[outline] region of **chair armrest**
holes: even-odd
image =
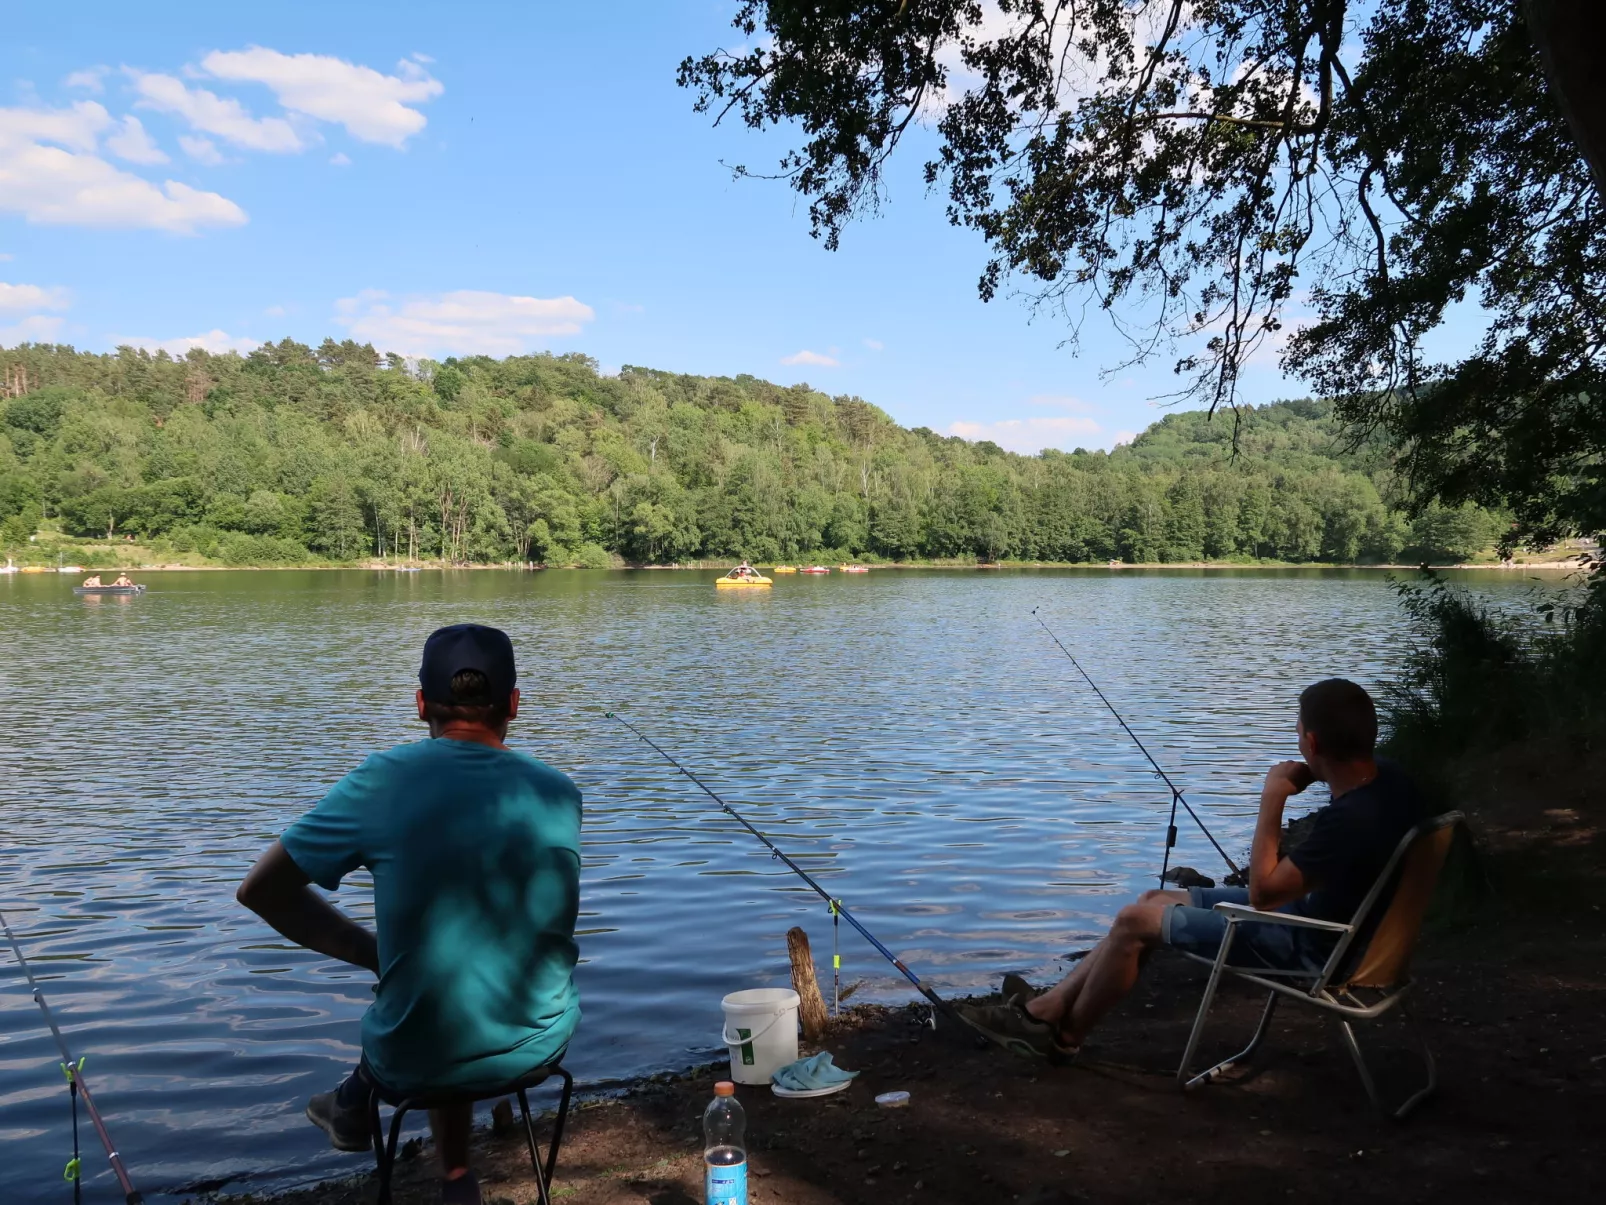
[[[1220,902],[1214,905],[1214,910],[1225,914],[1233,921],[1251,921],[1303,927],[1338,933],[1345,933],[1353,929],[1351,925],[1305,917],[1289,913],[1261,911],[1243,905],[1226,902]]]

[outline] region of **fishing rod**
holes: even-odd
[[[612,711],[606,711],[605,716],[618,722],[650,747],[718,804],[721,808],[768,848],[772,857],[779,860],[798,876],[829,905],[833,916],[844,920],[897,969],[932,1006],[953,1020],[963,1022],[950,1004],[942,999],[851,914],[841,901],[832,896],[810,875],[742,816],[695,774],[629,721]]]
[[[5,919],[4,914],[0,912],[0,924],[32,991],[33,999],[39,1007],[54,1038],[62,1059],[60,1066],[68,1083],[72,1100],[73,1118],[73,1155],[64,1172],[64,1177],[73,1184],[75,1202],[81,1202],[81,1189],[77,1103],[80,1094],[92,1123],[107,1153],[110,1164],[123,1192],[126,1205],[143,1205],[143,1195],[135,1189],[94,1102],[82,1074],[84,1059],[73,1060],[64,1038],[16,938]]]
[[[1141,740],[1070,651],[1041,617],[1035,607],[1031,613],[1067,657],[1131,739],[1172,794],[1165,849],[1160,878],[1163,883],[1169,868],[1169,859],[1177,838],[1176,813],[1179,804],[1183,807],[1235,875],[1243,875],[1242,871],[1212,834],[1179,789],[1151,754]]]

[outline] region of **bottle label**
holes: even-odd
[[[734,1165],[707,1165],[705,1179],[705,1199],[708,1205],[748,1205],[747,1165],[744,1161]]]

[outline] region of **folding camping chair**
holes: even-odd
[[[1428,1083],[1407,1098],[1391,1115],[1401,1120],[1436,1088],[1436,1069],[1432,1055],[1402,1003],[1412,981],[1407,973],[1424,917],[1462,813],[1449,812],[1421,823],[1405,835],[1349,924],[1331,922],[1222,902],[1214,909],[1227,915],[1226,931],[1215,959],[1182,951],[1188,957],[1213,967],[1178,1072],[1178,1081],[1185,1090],[1209,1083],[1252,1057],[1266,1035],[1279,999],[1289,998],[1337,1017],[1343,1038],[1372,1104],[1379,1114],[1388,1115],[1356,1038],[1352,1022],[1375,1020],[1397,1007],[1421,1044]],[[1269,990],[1265,1009],[1249,1045],[1241,1052],[1190,1078],[1189,1071],[1211,1006],[1224,973]],[[1337,934],[1337,943],[1321,970],[1282,971],[1230,966],[1227,961],[1240,923],[1292,925]],[[1392,883],[1396,885],[1369,940],[1360,948],[1355,941]]]

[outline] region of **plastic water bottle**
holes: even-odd
[[[745,1112],[735,1097],[735,1085],[727,1080],[715,1084],[715,1096],[704,1112],[705,1154],[705,1205],[748,1205],[747,1162],[745,1147]]]

